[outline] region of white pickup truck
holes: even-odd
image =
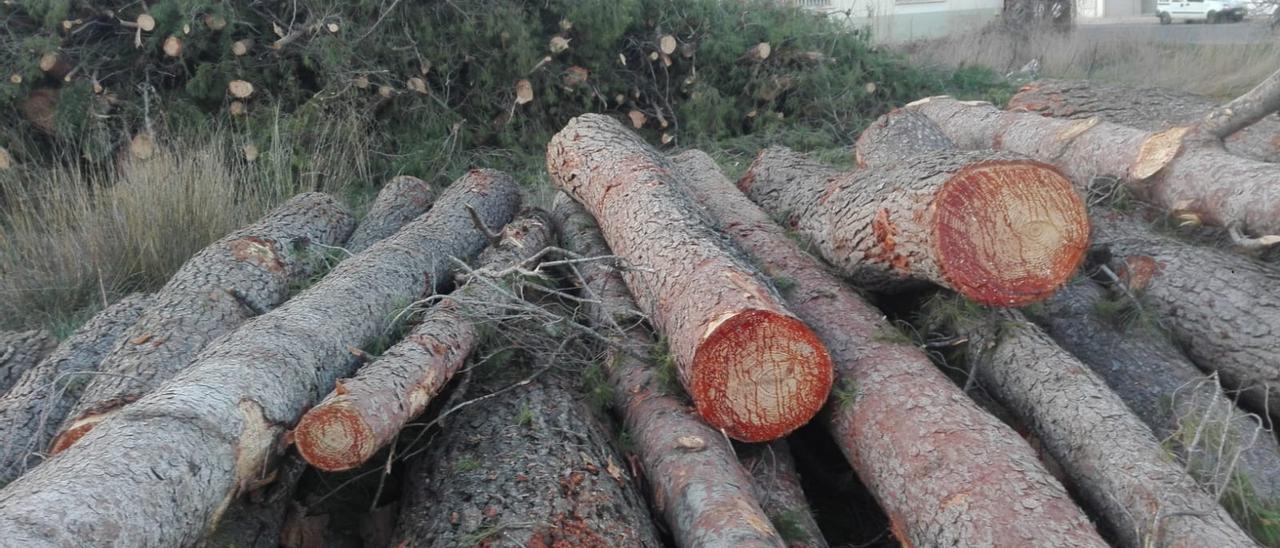
[[[1228,21],[1240,21],[1245,17],[1247,10],[1245,0],[1157,0],[1156,7],[1158,17],[1162,24],[1168,24],[1175,20],[1181,20],[1186,21],[1197,20],[1213,23]]]

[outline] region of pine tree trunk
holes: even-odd
[[[1268,413],[1280,421],[1280,326],[1280,273],[1273,266],[1227,251],[1190,244],[1156,233],[1146,226],[1115,213],[1096,213],[1095,244],[1110,249],[1112,270],[1123,276],[1147,308],[1183,347],[1192,361],[1204,369],[1217,372],[1225,386],[1240,391],[1243,402],[1260,414]]]
[[[825,423],[852,466],[893,521],[895,535],[902,543],[917,546],[966,546],[1031,545],[1048,547],[1105,546],[1084,515],[1016,433],[977,407],[916,348],[898,340],[901,336],[879,311],[859,297],[815,258],[803,252],[767,214],[733,189],[708,156],[696,151],[678,155],[675,160],[684,184],[736,244],[756,258],[766,271],[785,286],[788,300],[829,346],[837,363],[837,386],[824,414]]]
[[[0,400],[0,487],[6,484],[40,462],[56,431],[103,358],[117,343],[151,303],[149,295],[130,295],[121,299],[96,315],[64,341],[47,357],[36,366],[27,370]]]
[[[1139,88],[1088,81],[1054,80],[1040,80],[1024,86],[1008,101],[1007,110],[1032,112],[1052,117],[1079,120],[1097,117],[1106,121],[1146,131],[1157,131],[1194,124],[1219,104],[1211,99],[1193,94],[1158,88]],[[1280,162],[1280,116],[1272,114],[1224,140],[1226,149],[1233,154],[1265,162]]]
[[[704,420],[742,441],[766,441],[781,437],[809,421],[825,402],[832,378],[830,357],[811,330],[783,307],[780,297],[732,247],[702,222],[701,215],[680,191],[673,189],[668,161],[611,117],[588,114],[573,119],[548,145],[547,164],[552,181],[583,205],[596,218],[611,249],[631,267],[623,275],[637,303],[668,341],[683,383]]]
[[[183,265],[153,298],[153,304],[100,364],[100,375],[93,378],[68,416],[50,450],[55,453],[65,450],[98,424],[183,370],[208,343],[231,331],[253,316],[276,307],[288,297],[291,285],[309,278],[321,264],[324,250],[312,245],[335,246],[344,243],[354,227],[354,219],[341,203],[322,193],[305,193],[291,199],[254,224],[234,232],[206,247]]]
[[[426,212],[438,194],[438,190],[431,184],[412,176],[397,176],[386,183],[379,193],[365,216],[358,225],[347,244],[346,249],[352,253],[358,253],[366,249],[374,243],[390,236],[406,224]]]
[[[5,394],[18,380],[25,372],[39,363],[53,351],[57,343],[51,334],[43,330],[31,330],[27,331],[8,331],[0,332],[0,394]]]
[[[955,149],[955,145],[933,122],[923,115],[913,111],[898,109],[894,109],[876,120],[859,135],[855,147],[855,161],[860,168],[883,165],[900,161],[910,156],[931,152]]]
[[[456,290],[452,296],[427,309],[420,323],[377,360],[361,368],[353,378],[338,381],[337,386],[322,402],[305,414],[293,432],[299,453],[314,467],[327,471],[348,470],[361,465],[394,439],[405,424],[423,412],[435,396],[461,367],[478,342],[480,327],[468,319],[467,308],[486,302],[492,307],[501,306],[502,298],[486,281],[472,280]],[[475,269],[499,271],[518,265],[553,243],[552,225],[543,212],[531,210],[506,226],[502,233],[502,240],[482,253]]]
[[[1053,119],[1026,112],[1003,112],[987,103],[957,101],[946,96],[924,99],[903,107],[927,115],[963,150],[995,149],[1019,153],[1059,166],[1082,190],[1096,177],[1114,178],[1123,182],[1129,190],[1166,211],[1195,215],[1204,225],[1237,226],[1243,231],[1261,234],[1280,234],[1280,192],[1275,192],[1276,181],[1280,181],[1280,165],[1241,158],[1216,145],[1198,143],[1184,145],[1182,137],[1190,129],[1183,127],[1153,133],[1108,122]]]
[[[1215,377],[1206,377],[1160,332],[1144,318],[1132,318],[1129,326],[1121,315],[1143,313],[1132,309],[1104,315],[1105,305],[1110,301],[1102,287],[1087,279],[1079,279],[1044,303],[1043,309],[1033,312],[1033,318],[1056,342],[1096,372],[1152,430],[1156,437],[1175,449],[1194,477],[1210,492],[1245,490],[1265,507],[1280,507],[1280,445],[1258,418],[1239,410],[1230,396],[1224,393]],[[1245,529],[1260,525],[1256,517],[1234,511],[1231,505],[1226,506]]]
[[[1020,306],[1045,298],[1069,280],[1083,259],[1089,230],[1084,204],[1066,179],[1050,165],[1005,153],[947,151],[910,156],[900,161],[850,173],[806,178],[776,177],[804,172],[791,167],[806,163],[787,157],[795,153],[774,146],[761,152],[738,185],[752,200],[814,242],[821,254],[861,287],[877,290],[895,290],[930,282],[953,289],[968,298],[987,305]]]
[[[1235,524],[1225,510],[1172,460],[1151,431],[1098,376],[1052,341],[1044,332],[1014,311],[998,311],[982,325],[964,331],[970,338],[968,353],[978,381],[1002,403],[1031,427],[1078,487],[1081,494],[1116,533],[1125,547],[1166,546],[1172,547],[1249,546],[1254,542]]]
[[[731,444],[717,431],[701,420],[674,389],[663,384],[656,364],[636,356],[655,356],[660,352],[644,326],[618,270],[597,262],[576,266],[586,301],[583,306],[591,324],[614,341],[602,359],[614,391],[614,404],[621,415],[640,461],[653,506],[663,517],[680,547],[735,546],[747,548],[780,547],[785,544],[764,512],[751,487],[751,480],[736,458]],[[555,198],[554,214],[566,248],[584,257],[606,257],[612,254],[592,217],[568,196],[561,194]]]
[[[251,320],[206,349],[181,374],[95,428],[76,445],[10,484],[0,495],[0,537],[18,545],[33,547],[116,543],[122,545],[169,546],[195,543],[242,491],[270,473],[283,431],[345,375],[349,347],[360,347],[382,335],[390,319],[406,303],[448,282],[455,259],[475,255],[488,241],[474,225],[464,206],[471,205],[486,226],[502,226],[517,211],[520,187],[509,177],[495,171],[473,170],[445,191],[431,212],[357,256],[340,263],[329,275],[279,308]],[[57,524],[30,513],[32,507],[59,514]]]
[[[789,444],[784,440],[776,440],[766,444],[744,444],[737,448],[739,460],[750,475],[754,491],[764,511],[786,542],[789,548],[826,548],[828,545],[810,509],[802,487]]]

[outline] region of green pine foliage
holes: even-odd
[[[745,150],[765,142],[809,148],[851,143],[864,124],[894,105],[946,90],[994,98],[1008,91],[988,73],[967,68],[948,76],[915,69],[898,56],[876,48],[863,32],[815,14],[761,0],[726,2],[714,0],[478,0],[464,3],[353,1],[270,2],[165,0],[150,3],[74,0],[25,0],[0,7],[6,21],[0,87],[0,144],[29,162],[57,158],[49,150],[75,151],[62,156],[103,163],[136,132],[200,132],[217,125],[231,126],[243,142],[264,143],[283,130],[305,134],[318,117],[358,116],[380,153],[370,175],[402,173],[452,175],[479,161],[536,179],[544,142],[570,118],[583,112],[644,113],[648,120],[641,132],[655,142],[704,146],[727,139]],[[40,133],[22,113],[22,104],[39,88],[57,93],[54,135],[37,137],[39,147],[20,142]],[[227,85],[235,79],[253,83],[255,90],[244,117],[231,117]],[[69,80],[41,74],[37,60],[53,52],[76,68]],[[762,41],[772,45],[772,55],[762,63],[742,60],[744,52]],[[140,33],[122,23],[134,21],[144,10],[157,21],[154,31]],[[668,59],[656,54],[662,35],[675,36],[680,46]],[[528,104],[515,104],[516,83],[528,79],[535,96]],[[183,40],[182,55],[166,57],[162,43],[171,36]],[[248,56],[234,56],[231,46],[242,39],[254,41]],[[314,158],[292,159],[298,173],[315,172]],[[567,40],[567,49],[552,52],[552,38]],[[413,77],[425,84],[425,94],[414,90]],[[226,21],[217,31],[205,21]]]

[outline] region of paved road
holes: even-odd
[[[1244,22],[1212,24],[1175,22],[1169,25],[1160,25],[1155,16],[1110,21],[1097,19],[1080,19],[1077,32],[1092,40],[1155,41],[1185,43],[1218,44],[1234,44],[1268,42],[1280,43],[1280,30],[1272,32],[1265,17],[1248,18]]]

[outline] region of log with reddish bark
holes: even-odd
[[[44,453],[56,431],[103,358],[117,343],[151,303],[150,295],[135,294],[123,298],[97,314],[64,341],[47,357],[34,367],[27,370],[0,400],[0,486],[7,484],[43,459]]]
[[[832,377],[830,356],[809,327],[788,312],[778,296],[753,267],[703,222],[701,215],[681,192],[673,187],[668,160],[634,134],[608,116],[589,114],[575,118],[548,144],[547,165],[552,181],[584,206],[598,221],[609,247],[631,266],[623,275],[638,305],[667,339],[683,383],[704,420],[742,441],[766,441],[781,437],[812,419],[828,395]]]
[[[194,544],[236,497],[272,473],[283,432],[347,372],[349,348],[360,347],[382,336],[391,318],[406,303],[448,282],[456,258],[467,258],[487,245],[486,233],[476,227],[466,206],[471,206],[485,226],[503,226],[515,212],[520,202],[519,184],[502,173],[475,169],[451,185],[428,213],[362,253],[343,262],[321,280],[277,309],[252,319],[204,350],[185,371],[101,424],[66,451],[27,473],[0,492],[0,539],[30,547],[96,544],[166,546]],[[45,517],[57,512],[56,523]]]
[[[900,161],[853,172],[836,174],[812,167],[787,149],[772,146],[759,154],[738,187],[765,210],[786,222],[814,243],[823,256],[861,287],[878,290],[897,290],[929,282],[945,286],[979,303],[997,306],[1020,306],[1045,298],[1069,280],[1085,256],[1089,229],[1085,206],[1067,179],[1051,166],[1013,154],[940,150],[930,154],[908,155]]]
[[[784,439],[764,444],[744,444],[737,448],[739,460],[750,475],[754,492],[763,509],[785,540],[788,548],[826,548],[828,544],[817,523],[806,499],[789,445]]]
[[[359,253],[374,243],[392,235],[403,226],[428,210],[438,193],[437,189],[429,183],[413,176],[397,176],[386,183],[344,247],[352,253]]]
[[[1033,112],[1052,117],[1079,120],[1097,117],[1106,121],[1146,131],[1158,131],[1195,123],[1218,105],[1216,101],[1202,96],[1160,88],[1143,87],[1139,88],[1084,80],[1040,80],[1022,87],[1010,100],[1007,106],[1007,110]],[[1280,162],[1280,116],[1269,115],[1225,139],[1226,149],[1233,154],[1265,162]]]
[[[837,390],[822,417],[845,456],[893,522],[894,534],[900,541],[918,546],[989,546],[1003,544],[1050,546],[1105,546],[1081,510],[1070,500],[1065,489],[1037,460],[1033,451],[1013,430],[982,410],[912,345],[899,342],[895,327],[815,258],[802,251],[767,214],[734,189],[707,155],[694,151],[675,157],[684,184],[738,246],[750,253],[775,280],[786,280],[788,302],[819,334],[831,350],[837,365]]]
[[[752,490],[751,480],[736,458],[733,447],[718,431],[699,419],[695,412],[660,379],[657,364],[640,357],[657,355],[658,350],[651,333],[646,329],[618,269],[606,264],[588,262],[576,266],[585,298],[584,311],[590,323],[613,341],[601,359],[615,393],[614,403],[633,442],[655,511],[660,512],[679,546],[712,546],[781,547],[785,543],[770,521]],[[592,216],[565,194],[558,194],[553,210],[565,247],[583,257],[601,258],[612,255]]]
[[[6,393],[18,380],[25,372],[39,363],[56,347],[57,343],[52,334],[43,330],[29,330],[25,331],[8,331],[0,332],[0,394]]]
[[[1235,156],[1210,140],[1190,138],[1197,133],[1187,127],[1176,127],[1155,133],[1095,119],[1081,120],[1054,119],[1027,112],[1004,112],[987,103],[958,101],[948,97],[932,97],[903,107],[929,116],[960,148],[1008,150],[1057,165],[1083,190],[1097,177],[1118,179],[1136,195],[1167,212],[1208,225],[1236,228],[1246,235],[1259,237],[1280,234],[1280,164],[1261,162]]]
[[[1033,430],[1076,485],[1080,494],[1117,535],[1122,545],[1134,547],[1149,546],[1194,547],[1217,546],[1253,546],[1253,540],[1232,520],[1231,516],[1176,463],[1146,425],[1128,409],[1124,402],[1091,370],[1052,341],[1050,337],[1015,310],[997,310],[986,320],[952,314],[957,332],[969,338],[968,354],[972,371],[982,386]]]
[[[1170,340],[1143,318],[1127,318],[1122,315],[1141,315],[1132,303],[1114,302],[1100,285],[1086,278],[1079,278],[1029,314],[1060,345],[1096,372],[1153,431],[1153,434],[1175,450],[1197,480],[1212,493],[1243,489],[1268,508],[1280,502],[1280,445],[1257,416],[1240,411],[1232,397],[1224,393],[1216,377],[1204,375]],[[1239,524],[1247,529],[1260,523],[1244,509],[1227,506]],[[1113,312],[1118,304],[1123,312]]]
[[[855,145],[855,161],[859,167],[864,168],[874,165],[882,165],[899,161],[911,155],[922,154],[934,151],[955,149],[955,145],[933,122],[923,115],[913,111],[899,109],[895,109],[880,117],[860,134]]]
[[[321,265],[325,247],[343,244],[354,228],[354,218],[341,203],[323,193],[305,193],[294,197],[259,220],[216,241],[189,259],[153,297],[153,304],[101,363],[98,376],[94,376],[63,424],[50,449],[54,454],[66,449],[95,426],[184,369],[203,347],[251,318],[277,306],[289,296],[291,285],[310,277]]]
[[[1280,272],[1273,266],[1224,250],[1190,244],[1155,232],[1148,226],[1115,213],[1097,212],[1095,216],[1095,245],[1109,249],[1111,270],[1125,278],[1130,291],[1140,296],[1143,307],[1179,341],[1189,357],[1201,368],[1218,373],[1224,385],[1240,392],[1242,401],[1258,413],[1271,415],[1280,421],[1280,325]]]
[[[336,388],[318,405],[307,412],[293,432],[298,451],[312,466],[325,471],[347,470],[361,465],[394,439],[405,424],[423,412],[435,396],[461,367],[478,342],[481,327],[470,320],[466,308],[480,302],[501,307],[501,290],[485,280],[466,281],[449,297],[426,310],[419,324],[377,360],[361,368],[353,378],[338,381]],[[543,211],[529,210],[503,229],[499,241],[484,252],[477,260],[475,276],[484,276],[484,271],[497,272],[519,265],[553,243],[552,224]]]

